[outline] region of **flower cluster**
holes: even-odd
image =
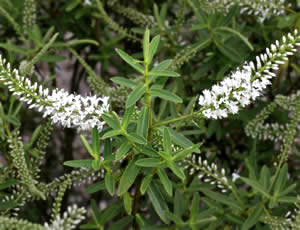
[[[253,1],[245,0],[239,0],[237,4],[241,7],[240,14],[241,12],[241,14],[245,12],[251,15],[257,16],[259,21],[262,22],[266,19],[273,15],[277,16],[285,13],[285,7],[286,9],[285,3],[286,5],[285,0],[251,0]]]
[[[240,8],[240,12],[241,14],[246,13],[249,15],[253,15],[257,17],[260,22],[262,22],[266,19],[270,18],[272,16],[276,16],[284,14],[286,6],[289,6],[286,2],[285,0],[198,0],[201,5],[201,7],[207,8],[214,12],[215,11],[220,11],[226,13],[228,13],[231,8],[235,5],[238,5]]]
[[[202,160],[202,158],[195,155],[193,155],[188,159],[183,160],[186,165],[185,164],[185,169],[189,168],[189,174],[192,175],[196,173],[198,173],[198,177],[201,181],[202,178],[205,183],[209,183],[213,185],[216,185],[218,189],[219,189],[224,193],[230,190],[232,190],[232,186],[229,182],[226,176],[226,172],[224,168],[218,169],[218,166],[214,163],[209,164],[207,160]],[[233,183],[238,177],[238,174],[234,174],[232,179]]]
[[[295,47],[300,45],[300,37],[295,30],[294,35],[289,33],[287,37],[283,36],[281,45],[278,40],[270,46],[272,47],[266,49],[266,53],[260,55],[256,57],[256,67],[253,62],[248,63],[246,62],[242,68],[232,73],[231,76],[227,77],[218,84],[214,85],[211,90],[204,90],[202,95],[199,98],[199,104],[204,107],[200,110],[204,116],[208,118],[218,119],[226,117],[230,114],[235,114],[239,111],[240,107],[244,107],[249,104],[262,94],[263,90],[271,83],[270,79],[276,76],[271,70],[278,70],[280,64],[282,64],[287,60],[289,55],[293,55],[296,51]]]
[[[24,77],[19,75],[18,70],[15,69],[11,71],[9,63],[5,64],[5,60],[0,57],[0,81],[3,81],[4,83],[14,95],[18,96],[20,100],[28,104],[30,108],[34,108],[43,113],[43,117],[49,116],[53,123],[59,123],[68,128],[75,127],[81,130],[88,130],[95,127],[100,131],[105,123],[100,120],[101,115],[109,109],[108,97],[101,97],[91,96],[83,97],[79,95],[70,94],[63,90],[55,89],[51,92],[46,88],[46,89],[36,83],[32,84],[30,80]]]
[[[71,207],[69,206],[67,211],[65,213],[64,211],[63,217],[57,216],[55,220],[53,221],[51,225],[50,225],[47,223],[46,222],[44,226],[49,230],[56,230],[67,229],[72,230],[70,229],[75,229],[78,224],[83,220],[85,219],[84,215],[86,212],[87,211],[83,208],[79,208],[75,205],[74,205]]]

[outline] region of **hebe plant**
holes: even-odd
[[[297,142],[300,116],[299,85],[292,77],[300,77],[296,50],[300,45],[300,37],[294,27],[300,16],[297,12],[284,15],[278,23],[271,20],[285,13],[285,7],[296,7],[294,3],[282,1],[224,1],[181,0],[155,5],[152,1],[134,2],[135,7],[122,5],[122,1],[60,1],[39,3],[33,0],[19,0],[14,7],[9,1],[0,2],[0,12],[7,24],[1,24],[0,35],[8,38],[5,43],[0,43],[3,53],[0,57],[1,102],[0,107],[0,150],[5,160],[0,166],[0,229],[167,229],[300,229],[300,201],[297,190],[299,188],[297,167],[299,152]],[[86,72],[88,76],[87,82],[96,94],[85,96],[57,88],[55,76],[43,80],[39,62],[47,62],[50,74],[60,71],[54,68],[64,58],[53,52],[62,49],[75,57],[73,84]],[[68,142],[62,142],[64,151],[56,155],[57,148],[48,143],[60,133],[54,130],[63,125],[65,135],[75,135],[67,131],[77,129],[84,151],[89,154],[81,159],[74,153],[75,160],[66,156]],[[58,6],[62,6],[64,16],[52,19],[46,32],[39,26],[38,5],[55,14],[60,13]],[[74,195],[80,201],[72,203],[69,192],[78,193],[72,185],[89,182],[84,191]],[[261,24],[265,19],[271,28],[279,25],[286,33],[279,39],[278,33],[273,34]],[[32,124],[43,123],[32,131],[31,138],[26,142],[26,125],[32,116]],[[54,179],[49,174],[54,170],[59,169],[58,165],[66,165],[66,172]],[[92,66],[99,61],[102,65],[102,74],[110,77],[100,78]],[[116,12],[141,27],[135,28],[117,17],[112,17]],[[83,30],[90,21],[96,34]],[[198,33],[196,39],[189,35],[188,27]],[[116,34],[106,28],[100,31],[100,18],[104,26],[109,26]],[[262,40],[275,40],[274,44],[266,45]],[[260,52],[257,56],[249,55],[255,48]],[[71,39],[66,42],[63,37],[71,32]],[[153,16],[151,11],[138,9],[153,6]],[[41,11],[47,20],[52,17]],[[57,158],[51,163],[50,154]],[[49,21],[40,19],[48,26]],[[87,34],[90,39],[81,39]],[[275,86],[269,91],[273,81]],[[256,32],[259,28],[263,35]],[[118,71],[118,77],[113,71]]]

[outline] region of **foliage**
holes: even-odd
[[[157,1],[85,0],[53,1],[18,0],[14,1],[2,0],[0,6],[0,229],[159,229],[259,229],[299,229],[300,211],[299,185],[298,181],[300,101],[299,68],[300,25],[299,2],[285,1],[168,0]],[[88,94],[90,88],[94,95]]]

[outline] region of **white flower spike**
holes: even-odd
[[[230,114],[236,114],[240,108],[248,105],[264,92],[262,91],[271,83],[270,79],[276,76],[271,70],[275,71],[279,69],[279,65],[284,63],[288,59],[287,57],[294,54],[297,50],[294,48],[300,45],[300,37],[295,30],[294,35],[288,34],[288,36],[282,38],[282,45],[278,41],[270,46],[272,47],[266,49],[266,53],[256,57],[256,67],[253,62],[248,63],[246,62],[241,69],[238,69],[218,84],[214,85],[211,90],[204,90],[202,95],[199,98],[199,104],[204,107],[200,110],[205,117],[216,119],[225,118]]]
[[[24,77],[19,75],[18,70],[15,69],[11,71],[9,62],[6,64],[4,58],[3,60],[0,55],[0,81],[3,81],[5,85],[7,85],[9,90],[22,101],[29,105],[29,108],[34,108],[43,113],[43,117],[49,116],[53,123],[59,123],[65,127],[71,127],[78,128],[78,130],[89,130],[95,127],[100,131],[105,123],[100,120],[101,115],[109,110],[108,97],[101,97],[91,96],[83,97],[79,95],[70,94],[63,90],[56,89],[51,92],[46,88],[46,89],[36,83],[32,84],[30,80]]]

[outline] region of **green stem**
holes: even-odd
[[[194,112],[190,114],[186,115],[176,118],[160,122],[153,125],[153,129],[154,128],[164,125],[171,123],[172,123],[182,120],[190,118],[199,113],[199,110],[198,112]]]
[[[147,86],[145,94],[146,103],[148,108],[149,108],[149,121],[148,138],[148,143],[152,142],[151,141],[151,134],[153,126],[152,121],[152,111],[151,104],[149,84],[148,68],[148,64],[145,60],[144,64],[145,68],[144,76],[145,80],[146,87]]]

